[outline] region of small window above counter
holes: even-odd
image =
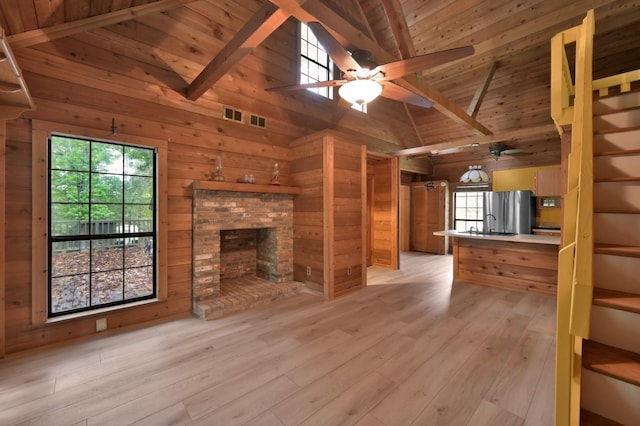
[[[549,197],[551,196],[538,196],[537,199],[537,208],[541,209],[548,208],[559,208],[561,205],[561,197],[557,196]]]

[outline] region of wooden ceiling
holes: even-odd
[[[240,106],[276,120],[288,120],[298,128],[312,131],[328,127],[355,132],[358,120],[365,122],[371,147],[388,153],[427,145],[420,153],[469,144],[475,140],[490,141],[492,135],[507,135],[508,145],[538,154],[502,161],[496,168],[559,163],[559,139],[553,130],[549,112],[549,46],[552,35],[578,24],[592,7],[596,10],[595,78],[640,68],[640,4],[631,0],[537,0],[515,1],[475,0],[460,1],[386,0],[271,0],[99,0],[3,0],[0,4],[0,21],[19,60],[28,54],[45,55],[57,49],[90,56],[92,44],[98,51],[112,49],[119,59],[125,56],[151,65],[142,79],[149,90],[160,92],[171,90],[192,108],[205,107],[212,101]],[[350,113],[337,101],[324,100],[307,93],[266,93],[264,88],[296,83],[296,19],[321,21],[347,47],[371,50],[379,63],[466,45],[474,45],[475,55],[404,78],[403,85],[417,90],[435,103],[435,108],[425,109],[379,98],[369,105],[369,117],[364,119]],[[485,147],[464,148],[448,155],[434,155],[429,161],[443,169],[492,159]],[[238,96],[239,79],[251,86]],[[129,77],[135,77],[135,70],[127,70]],[[68,40],[64,47],[55,40]],[[291,107],[273,108],[284,103]]]

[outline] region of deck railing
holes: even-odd
[[[80,235],[115,235],[115,237],[101,240],[94,240],[92,244],[94,248],[107,249],[118,247],[136,245],[142,245],[142,239],[135,235],[119,237],[122,234],[134,234],[152,231],[153,223],[151,219],[130,219],[123,225],[122,221],[107,220],[77,221],[56,221],[51,224],[52,230],[52,235],[57,236]],[[88,240],[73,240],[67,241],[56,242],[54,249],[55,253],[80,251],[88,249]]]
[[[551,115],[561,135],[564,131],[563,126],[571,125],[571,151],[568,158],[567,192],[563,199],[563,234],[559,260],[557,309],[556,379],[555,426],[578,426],[580,421],[580,400],[582,339],[588,338],[593,291],[593,95],[596,90],[601,97],[607,95],[612,88],[621,93],[629,91],[633,82],[640,81],[640,70],[633,71],[597,80],[592,80],[593,40],[595,28],[594,11],[590,10],[581,25],[558,34],[551,40]],[[565,46],[575,42],[575,83],[574,85]]]

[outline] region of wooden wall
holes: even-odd
[[[400,177],[398,157],[381,160],[370,161],[368,169],[373,179],[373,203],[370,228],[372,245],[371,250],[373,265],[392,269],[399,269],[399,181]]]
[[[107,313],[109,331],[190,314],[191,273],[192,181],[212,178],[216,156],[221,155],[225,179],[232,181],[247,173],[254,174],[258,183],[269,183],[275,161],[280,165],[282,185],[292,185],[291,162],[293,155],[289,145],[292,141],[321,129],[333,128],[362,137],[369,148],[395,150],[399,144],[416,138],[406,112],[399,108],[383,108],[395,103],[382,99],[366,115],[306,91],[285,94],[265,92],[264,88],[296,81],[295,20],[287,22],[196,101],[188,101],[184,95],[187,86],[254,13],[260,4],[250,3],[242,7],[233,2],[225,12],[207,2],[192,2],[187,6],[125,22],[16,50],[15,54],[35,102],[36,109],[7,124],[6,175],[11,177],[6,189],[6,245],[16,247],[5,255],[6,301],[6,353],[13,352],[70,339],[94,335],[96,315],[34,327],[31,323],[31,289],[33,264],[31,254],[32,144],[46,143],[32,138],[32,119],[87,130],[105,139],[118,141],[119,134],[131,139],[162,141],[168,148],[167,184],[168,236],[168,296],[165,303],[149,308],[128,309],[125,315]],[[245,112],[244,123],[235,123],[221,118],[225,104]],[[248,112],[267,118],[266,130],[246,125]],[[353,212],[341,213],[339,220],[356,220]],[[366,270],[360,267],[351,274],[364,276]],[[114,120],[116,132],[111,131]]]
[[[366,236],[366,149],[364,145],[350,142],[345,136],[330,132],[321,132],[293,142],[292,147],[294,160],[292,164],[292,176],[295,186],[302,188],[302,193],[294,199],[294,279],[306,283],[307,287],[323,293],[329,300],[366,285],[366,262],[365,258]]]
[[[0,275],[0,357],[4,356],[5,352],[5,302],[5,213],[5,205],[6,177],[5,173],[6,153],[6,122],[3,118],[0,122],[0,271],[4,271]]]
[[[303,143],[295,144],[292,149],[295,161],[292,167],[292,177],[294,185],[300,187],[303,192],[294,199],[294,280],[304,282],[308,288],[324,294],[328,297],[328,290],[323,283],[329,278],[325,276],[324,253],[325,245],[324,218],[324,162],[325,150],[324,141],[321,135],[307,138]]]
[[[168,146],[167,188],[168,232],[168,295],[165,302],[99,315],[108,319],[108,332],[191,314],[192,234],[192,181],[211,178],[216,156],[221,155],[225,177],[231,181],[246,173],[255,174],[258,183],[269,183],[274,162],[279,162],[282,185],[291,185],[289,141],[303,134],[303,130],[286,122],[269,121],[268,131],[220,119],[223,104],[206,99],[194,103],[185,101],[183,97],[157,81],[150,81],[169,74],[130,57],[121,57],[98,47],[94,49],[80,40],[68,40],[19,51],[20,60],[37,108],[20,119],[7,122],[6,159],[6,175],[11,177],[6,188],[6,220],[9,225],[3,242],[13,249],[6,253],[4,275],[6,282],[6,321],[4,327],[6,338],[6,354],[62,341],[94,335],[96,314],[34,327],[31,321],[32,254],[32,144],[45,144],[46,140],[34,140],[32,136],[32,119],[86,129],[106,140],[115,140],[124,135],[131,140],[157,140]],[[110,131],[113,118],[118,129],[115,135]],[[33,285],[47,286],[44,282]]]

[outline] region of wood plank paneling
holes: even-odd
[[[398,227],[399,201],[399,166],[397,157],[387,159],[369,162],[370,176],[372,176],[374,189],[373,194],[372,220],[371,227],[373,245],[372,250],[372,265],[393,269],[399,269],[399,231]]]
[[[6,277],[5,268],[5,211],[6,189],[6,175],[5,171],[6,155],[6,120],[0,120],[0,272],[0,300],[0,358],[4,357],[5,353],[5,309],[6,304],[5,291],[5,281]]]
[[[496,287],[537,294],[550,297],[555,297],[557,290],[557,259],[558,247],[554,245],[507,242],[459,238],[454,238],[454,278],[470,282]]]
[[[294,199],[294,280],[305,282],[308,287],[323,293],[327,299],[332,299],[364,286],[366,281],[364,262],[365,241],[365,195],[364,187],[366,175],[364,161],[365,149],[362,145],[350,142],[348,136],[330,132],[321,132],[291,143],[294,158],[291,165],[293,184],[301,189],[301,194]]]

